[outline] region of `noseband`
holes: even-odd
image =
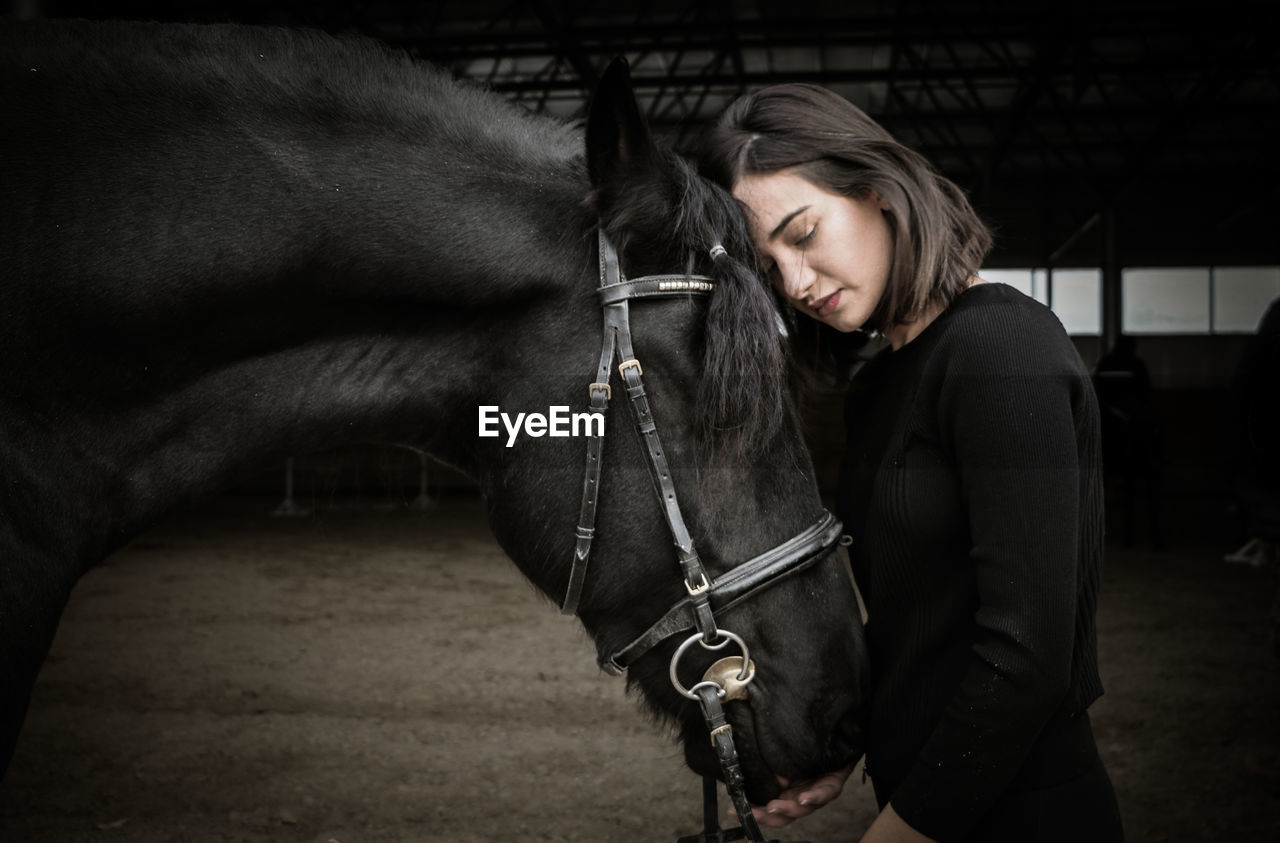
[[[616,676],[661,642],[679,633],[695,630],[677,649],[669,667],[670,678],[678,693],[700,702],[731,798],[743,825],[740,833],[751,841],[764,841],[746,798],[743,777],[722,701],[747,698],[747,687],[756,674],[746,642],[734,633],[718,628],[715,617],[826,556],[841,539],[841,523],[829,513],[790,539],[712,579],[701,562],[682,515],[674,485],[642,382],[642,369],[633,349],[629,318],[630,301],[708,294],[715,288],[713,278],[700,275],[656,275],[627,280],[621,272],[617,251],[601,228],[599,233],[600,287],[598,292],[603,312],[603,336],[599,367],[589,389],[591,411],[605,415],[612,395],[610,379],[615,353],[619,360],[618,370],[633,408],[654,486],[674,543],[687,594],[633,641],[601,659],[601,668]],[[561,612],[576,614],[586,574],[595,527],[604,433],[589,437],[581,510],[572,567]],[[720,650],[734,642],[742,654],[718,660],[691,689],[683,686],[676,675],[679,661],[695,642],[707,650]],[[718,830],[715,781],[704,778],[704,834],[681,841],[732,839]]]

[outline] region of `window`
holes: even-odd
[[[1096,268],[1083,269],[1056,269],[1052,271],[1050,302],[1052,309],[1061,321],[1069,334],[1082,334],[1097,335],[1101,333],[1101,270]]]
[[[1215,333],[1250,333],[1254,331],[1271,301],[1280,296],[1280,267],[1217,267],[1212,270],[1212,328]]]
[[[1007,284],[1034,298],[1043,304],[1049,305],[1070,334],[1099,334],[1101,327],[1101,274],[1099,269],[1056,269],[1051,272],[1042,268],[1021,268],[1017,269],[983,269],[978,274],[987,281]]]
[[[1210,333],[1210,270],[1206,267],[1189,268],[1135,268],[1122,270],[1122,329],[1125,333],[1150,334]]]
[[[1204,267],[1124,268],[1121,276],[1122,298],[1121,331],[1132,334],[1174,334],[1253,333],[1270,303],[1280,297],[1280,266],[1256,266],[1252,267]],[[1007,284],[1051,307],[1070,335],[1099,335],[1102,321],[1101,270],[1097,268],[1054,269],[1036,268],[982,269],[979,274],[987,281]]]
[[[1248,333],[1254,331],[1269,303],[1280,295],[1280,267],[1211,267],[1143,268],[1126,269],[1122,274],[1122,292],[1123,298],[1122,331],[1135,334]]]
[[[1025,294],[1043,303],[1047,303],[1047,287],[1045,282],[1043,270],[1023,269],[984,269],[979,272],[979,276],[988,282],[1003,283],[1016,288]]]

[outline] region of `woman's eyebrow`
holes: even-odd
[[[767,241],[772,241],[784,231],[788,225],[795,217],[809,208],[810,206],[806,205],[797,209],[786,215],[767,237]]]

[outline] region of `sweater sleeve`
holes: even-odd
[[[963,836],[1011,782],[1043,727],[1064,699],[1070,683],[1078,573],[1078,530],[1081,489],[1076,414],[1088,385],[1071,343],[1051,315],[1031,319],[1026,308],[996,305],[961,314],[927,370],[920,388],[936,390],[938,421],[944,447],[953,455],[969,526],[978,600],[968,668],[936,727],[890,801],[909,825],[943,842]]]

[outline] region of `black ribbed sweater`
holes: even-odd
[[[912,827],[938,840],[959,840],[1012,783],[1041,733],[1055,730],[1100,696],[1094,620],[1103,542],[1099,415],[1088,372],[1057,318],[1048,309],[1007,285],[987,283],[968,288],[910,344],[878,355],[857,375],[846,404],[848,439],[837,509],[854,540],[850,550],[854,574],[866,605],[873,688],[866,764],[882,806],[887,800]]]

